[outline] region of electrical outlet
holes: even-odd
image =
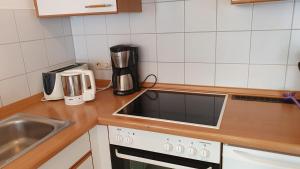
[[[111,66],[111,62],[97,62],[95,65],[96,70],[108,70],[112,69]]]

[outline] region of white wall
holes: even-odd
[[[22,1],[18,0],[18,1],[1,1],[0,6],[0,21],[1,25],[0,38],[0,107],[17,101],[36,94],[42,92],[42,73],[50,70],[64,66],[68,64],[74,63],[75,59],[74,49],[71,28],[70,19],[66,17],[49,19],[38,19],[35,15],[35,10],[25,8],[30,8],[30,1]],[[2,9],[4,8],[13,8],[11,9]]]
[[[1,0],[0,3],[0,9],[34,9],[33,0]]]
[[[150,73],[158,74],[159,82],[166,83],[237,87],[250,88],[279,89],[300,90],[300,75],[296,65],[300,58],[300,0],[287,0],[276,2],[240,5],[231,5],[229,0],[155,0],[143,0],[143,13],[138,14],[130,13],[102,16],[86,16],[72,17],[71,20],[77,61],[86,61],[93,65],[97,62],[104,60],[109,60],[109,47],[121,43],[132,43],[141,47],[140,70],[142,77]],[[97,78],[110,79],[111,71],[101,70],[96,70]]]

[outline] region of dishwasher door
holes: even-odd
[[[223,169],[300,169],[300,157],[293,156],[280,154],[249,149],[236,147],[227,145],[224,145],[223,150]]]

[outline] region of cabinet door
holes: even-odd
[[[86,14],[107,13],[116,13],[117,11],[117,0],[35,0],[35,4],[38,15],[42,17],[52,16],[71,15],[82,15]]]
[[[91,151],[90,144],[89,135],[90,134],[86,133],[64,149],[55,156],[38,168],[41,169],[67,169],[71,167],[79,161],[77,160],[83,159],[81,158],[87,154],[87,153]]]
[[[77,163],[73,165],[70,169],[94,169],[92,157],[92,153],[91,151],[88,153],[80,159]]]

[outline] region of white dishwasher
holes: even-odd
[[[293,156],[280,154],[249,149],[236,147],[227,145],[223,145],[223,169],[300,169],[300,157]]]

